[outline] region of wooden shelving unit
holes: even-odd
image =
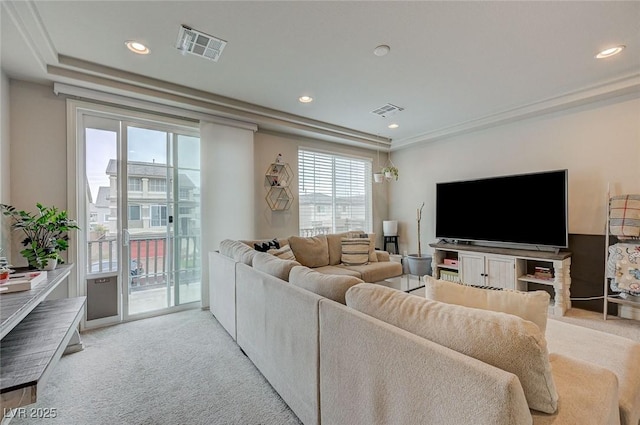
[[[289,209],[294,199],[291,189],[289,187],[294,175],[288,163],[280,162],[273,162],[269,167],[265,173],[265,180],[264,184],[267,191],[265,198],[269,206],[272,211],[283,211]]]

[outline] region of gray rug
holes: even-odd
[[[148,425],[155,424],[301,424],[298,419],[210,313],[197,309],[91,331],[81,335],[86,348],[80,352],[64,356],[56,366],[37,403],[27,408],[56,408],[56,419],[11,419],[10,425],[35,424],[95,425],[104,424]]]

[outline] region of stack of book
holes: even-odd
[[[535,267],[534,273],[534,277],[539,279],[546,280],[552,280],[553,278],[552,273],[550,268],[544,267]]]

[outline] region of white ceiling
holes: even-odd
[[[81,86],[134,92],[136,88],[179,94],[204,102],[225,116],[235,116],[267,128],[291,131],[315,128],[330,139],[344,137],[385,145],[390,138],[394,149],[611,96],[640,92],[640,2],[596,1],[513,2],[399,1],[258,1],[125,1],[3,1],[1,11],[1,69],[15,79],[65,82]],[[229,42],[218,63],[181,53],[174,47],[181,23]],[[131,38],[146,43],[152,51],[148,56],[134,55],[123,44]],[[600,49],[620,44],[628,46],[620,55],[601,61],[593,57]],[[392,117],[382,118],[370,112],[388,102],[406,109]],[[382,43],[392,47],[385,57],[374,56],[373,49]],[[303,105],[296,100],[302,95],[314,96],[315,102]],[[396,130],[386,128],[392,121],[401,125]]]

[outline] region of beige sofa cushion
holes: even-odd
[[[613,373],[596,365],[573,358],[552,353],[549,357],[552,368],[553,377],[560,397],[557,411],[551,415],[535,411],[531,411],[534,425],[617,425],[621,423],[618,408],[618,383]]]
[[[326,234],[327,241],[329,254],[329,265],[337,265],[341,263],[342,248],[341,247],[342,239],[348,237],[349,232],[341,232],[343,233]]]
[[[475,308],[512,314],[535,323],[544,335],[546,329],[550,296],[546,291],[523,292],[512,290],[499,290],[483,289],[437,279],[427,275],[424,277],[426,298],[432,300]]]
[[[291,269],[289,278],[289,282],[294,285],[298,286],[322,296],[331,299],[345,305],[345,293],[351,286],[364,282],[357,277],[344,275],[332,275],[320,273],[304,266],[298,266]]]
[[[329,265],[329,255],[327,239],[325,235],[319,235],[312,237],[305,237],[293,236],[289,237],[289,244],[298,262],[302,265],[309,267],[317,267]]]
[[[360,277],[363,281],[372,283],[382,281],[389,278],[402,275],[402,266],[400,263],[390,262],[374,262],[365,265],[357,266],[340,266],[359,273]]]
[[[374,233],[369,233],[368,236],[369,241],[370,239],[369,254],[369,262],[377,262],[378,258],[376,254],[375,247],[376,242],[375,238],[376,234]]]
[[[393,325],[504,370],[515,374],[520,379],[529,407],[547,413],[552,413],[556,411],[558,403],[558,396],[551,371],[545,339],[537,325],[513,315],[432,301],[379,285],[364,283],[352,287],[347,291],[346,298],[347,305]]]
[[[313,270],[324,274],[343,275],[349,276],[353,276],[361,278],[361,273],[355,270],[352,270],[346,266],[340,265],[333,266],[329,265],[331,266],[326,266],[315,268]]]
[[[619,391],[619,399],[620,421],[621,425],[638,425],[640,421],[640,343],[630,339],[575,325],[552,318],[547,323],[546,338],[550,355],[557,353],[587,362],[610,370],[617,376]]]
[[[297,261],[283,260],[268,253],[256,252],[253,259],[253,267],[258,270],[283,280],[288,282],[291,269],[296,266],[301,266]]]
[[[235,261],[243,263],[247,265],[252,265],[253,257],[257,251],[256,251],[245,244],[241,242],[234,240],[226,239],[221,241],[219,249],[220,253],[224,255],[234,259]]]
[[[267,251],[267,253],[275,256],[281,259],[285,260],[289,260],[296,261],[296,259],[289,245],[284,246],[278,249],[271,249]]]

